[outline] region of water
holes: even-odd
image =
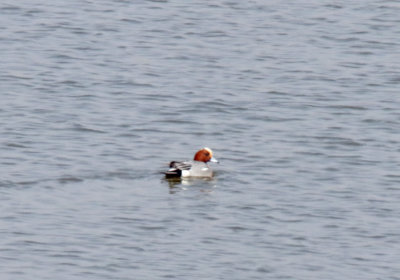
[[[196,3],[184,1],[3,1],[0,5],[0,51],[1,57],[0,100],[0,273],[2,279],[400,279],[400,219],[400,139],[398,132],[400,121],[400,29],[400,4],[396,1],[208,1]],[[204,146],[210,146],[222,164],[212,166],[216,171],[215,179],[167,182],[161,174],[170,160],[190,159],[196,150]]]

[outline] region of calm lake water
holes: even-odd
[[[398,1],[180,1],[47,1],[5,1],[0,4],[0,155],[0,279],[183,279],[400,279],[400,5]],[[168,182],[162,175],[169,161],[189,159],[203,146],[211,147],[221,164],[212,166],[216,171],[215,179]]]

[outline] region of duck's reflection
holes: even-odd
[[[184,191],[190,188],[200,188],[201,191],[206,192],[212,192],[216,187],[216,179],[214,178],[203,178],[199,177],[201,178],[179,178],[163,179],[168,183],[170,195],[181,191]]]

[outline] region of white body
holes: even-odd
[[[193,161],[189,162],[185,162],[185,163],[189,163],[191,166],[189,170],[182,170],[182,177],[211,177],[213,176],[213,172],[209,166],[206,163],[198,161]]]

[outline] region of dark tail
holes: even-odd
[[[176,170],[170,170],[164,173],[166,178],[176,178],[181,177],[182,171],[178,169],[174,169]]]

